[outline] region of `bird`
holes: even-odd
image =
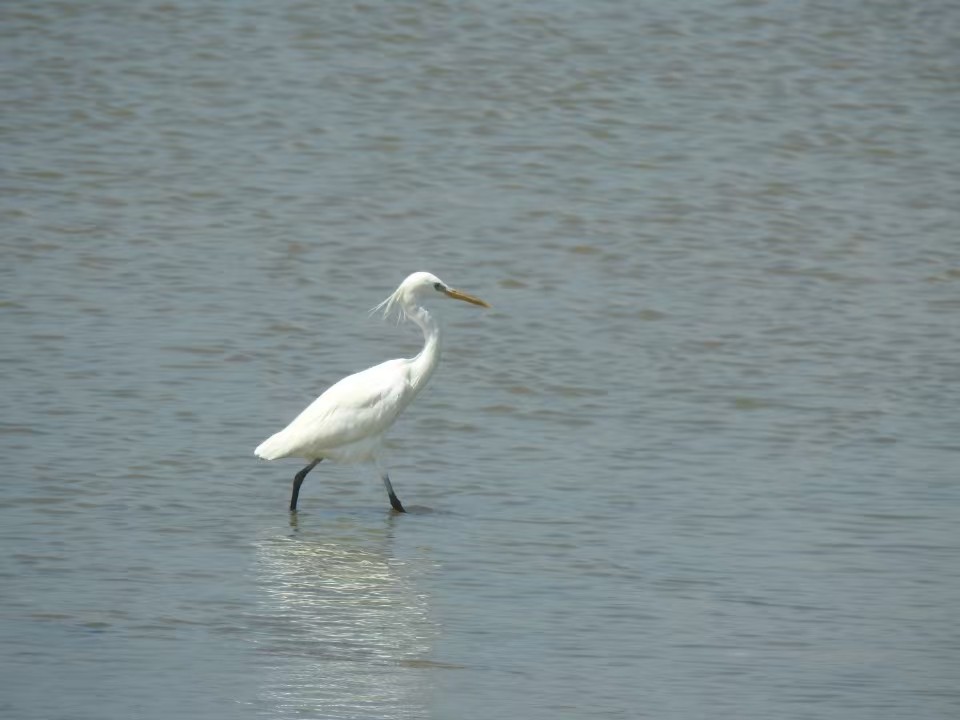
[[[381,456],[384,437],[403,411],[424,388],[438,365],[441,354],[441,330],[435,319],[422,303],[432,297],[450,298],[486,308],[491,307],[485,301],[449,286],[432,273],[413,272],[404,279],[393,293],[369,312],[383,312],[384,317],[397,316],[398,322],[411,321],[422,330],[424,341],[422,349],[415,357],[392,359],[341,379],[321,394],[283,429],[263,441],[253,452],[261,459],[300,458],[309,462],[294,477],[289,509],[296,513],[300,489],[306,475],[324,459],[342,463],[376,463],[392,508],[399,513],[406,512],[394,490]]]

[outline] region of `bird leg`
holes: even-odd
[[[297,509],[297,504],[300,488],[306,476],[323,458],[317,458],[304,468],[297,473],[294,478],[291,498],[290,503],[290,511],[294,513]]]
[[[388,494],[391,506],[397,512],[402,513],[406,512],[399,499],[393,490],[391,482],[386,472],[385,471],[382,475],[383,482]]]

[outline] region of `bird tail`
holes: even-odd
[[[278,432],[260,444],[254,451],[256,456],[266,460],[273,460],[285,457],[288,451],[287,443],[282,432]]]

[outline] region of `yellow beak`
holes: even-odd
[[[460,300],[486,308],[490,308],[490,305],[484,301],[476,297],[460,291],[451,289],[447,289],[443,292],[449,297],[455,299]]]

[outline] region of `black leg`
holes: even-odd
[[[297,509],[297,505],[300,488],[306,476],[323,458],[319,458],[314,460],[307,466],[298,472],[294,478],[291,498],[290,503],[290,511],[294,513]]]
[[[392,508],[399,513],[404,513],[406,512],[399,499],[396,495],[393,489],[388,475],[384,472],[382,477]]]

